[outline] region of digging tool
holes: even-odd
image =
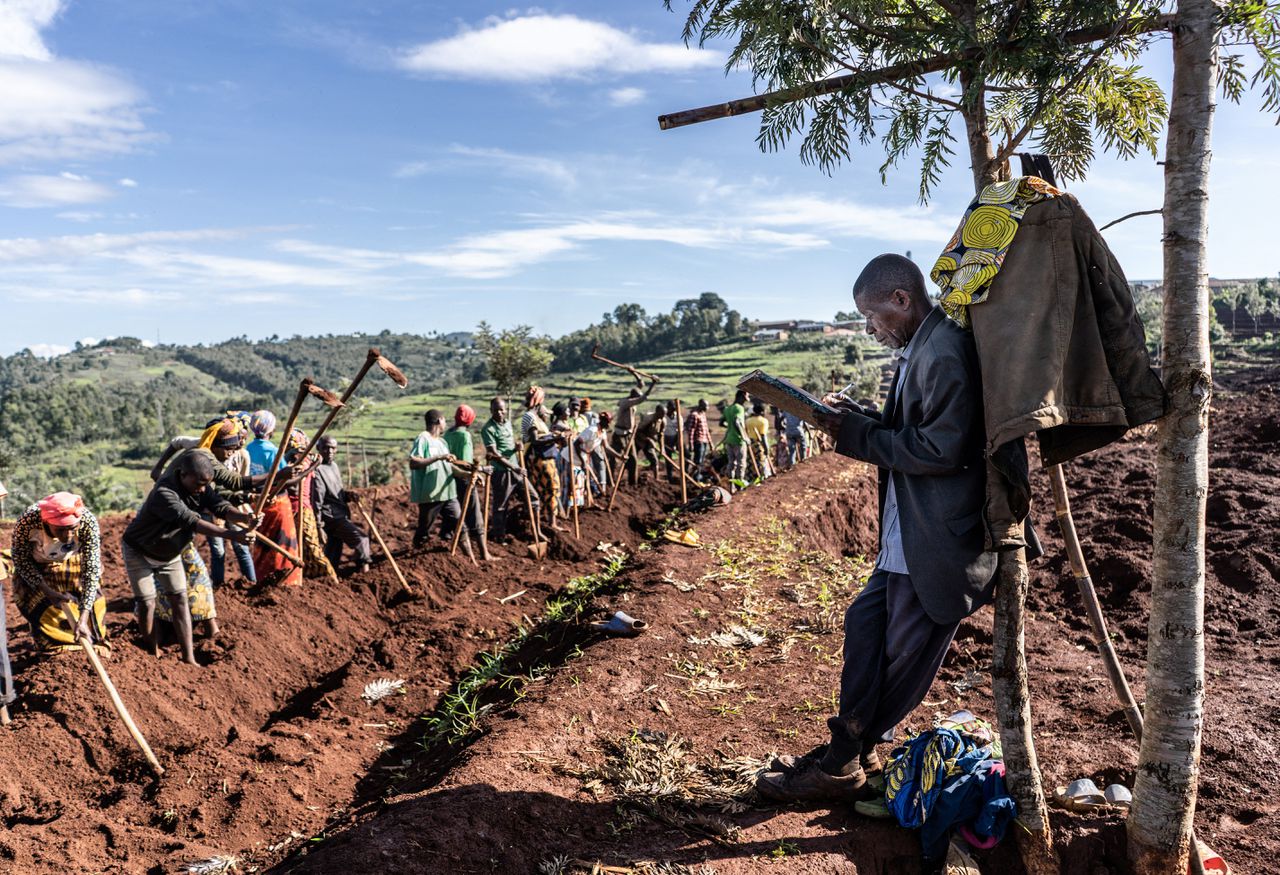
[[[358,504],[357,507],[382,551],[387,558],[404,590],[411,596],[415,595],[414,591],[410,586],[395,559],[369,515],[365,510],[362,504]]]
[[[491,476],[485,476],[485,494],[483,507],[482,524],[486,539],[488,538],[492,495],[491,483],[492,479]]]
[[[301,382],[283,432],[284,436],[281,441],[280,448],[273,456],[268,467],[268,478],[264,485],[262,492],[254,506],[254,517],[260,516],[271,493],[279,466],[279,461],[282,457],[303,402],[314,383],[310,378],[304,378]]]
[[[626,448],[614,472],[612,488],[606,510],[610,512],[612,511],[621,480],[621,476],[629,459],[633,457],[634,446],[638,430],[638,424],[633,421],[633,425]]]
[[[467,519],[468,507],[473,494],[476,481],[482,475],[474,468],[469,479],[462,504],[461,515],[454,533],[449,553],[450,557],[455,556],[461,539],[464,535]],[[473,553],[470,558],[474,565],[479,565]]]
[[[704,485],[699,483],[689,475],[687,471],[682,469],[682,478],[681,482],[682,490],[682,496],[687,504],[687,488],[689,484],[692,484],[695,490],[702,490]],[[662,459],[675,467],[675,461],[670,458],[664,451],[658,450]]]
[[[681,485],[682,505],[688,502],[687,474],[684,432],[684,420],[680,402],[677,398],[675,402],[678,430],[678,443],[679,467],[682,474]]]
[[[1069,562],[1081,596],[1101,659],[1136,740],[1141,743],[1144,727],[1144,717],[1135,699],[1110,637],[1097,593],[1087,567],[1072,515],[1063,469],[1060,464],[1048,468],[1055,507],[1055,512],[1063,537]],[[1204,867],[1193,830],[1190,837],[1193,851],[1189,858],[1189,868],[1192,875],[1204,875]]]
[[[588,507],[595,507],[594,492],[589,486],[593,485],[603,490],[603,488],[593,469],[594,465],[593,461],[590,455],[584,461],[584,468],[586,472],[588,481],[587,499],[588,503]]]
[[[290,552],[275,542],[263,535],[259,532],[255,531],[254,536],[256,540],[261,542],[267,547],[283,556],[298,567],[302,567],[303,561],[300,557]]]
[[[598,354],[599,344],[595,344],[592,351],[591,357],[595,360],[627,371],[638,380],[641,378],[648,379],[655,383],[660,382],[660,378],[652,374],[641,371],[633,366],[610,360]]]
[[[529,516],[531,532],[534,540],[532,544],[528,545],[528,551],[531,557],[540,560],[545,558],[547,551],[547,545],[542,541],[539,521],[533,509],[532,496],[527,471],[524,466],[522,447],[517,446],[517,465],[520,472],[525,497],[526,509]]]
[[[141,751],[157,777],[163,776],[165,772],[145,738],[131,717],[117,690],[106,671],[91,641],[77,635],[76,640],[86,654],[93,668],[106,689],[112,705],[117,714]],[[64,602],[62,608],[63,614],[74,635],[78,623]]]
[[[342,394],[339,407],[333,408],[313,435],[303,455],[304,459],[310,453],[320,438],[331,425],[339,410],[353,395],[356,389],[375,364],[402,389],[407,387],[408,382],[403,372],[381,353],[377,347],[368,349],[366,361]],[[348,479],[351,479],[348,471]]]
[[[331,392],[313,383],[307,387],[307,392],[318,399],[329,408],[331,417],[345,406],[345,402]],[[300,464],[310,457],[318,436],[313,436],[298,457]],[[281,444],[282,448],[281,453],[286,452],[289,444],[293,428],[289,428]],[[288,483],[277,483],[274,488],[273,497],[284,491],[287,487]],[[347,482],[352,482],[351,467],[351,454],[347,453]],[[300,473],[305,473],[315,466],[313,464]],[[278,454],[277,458],[283,457]]]
[[[573,518],[575,538],[581,539],[579,523],[579,515],[575,459],[575,445],[577,434],[571,432],[568,445],[569,475],[570,480],[569,489],[569,495]]]

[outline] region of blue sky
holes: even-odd
[[[657,0],[566,2],[530,8],[488,3],[151,0],[0,0],[0,351],[56,352],[81,339],[127,334],[167,342],[210,342],[241,335],[472,329],[481,318],[501,327],[525,322],[553,335],[582,326],[623,300],[664,311],[677,299],[715,290],[751,318],[826,317],[849,305],[849,287],[863,261],[882,251],[910,251],[923,266],[933,260],[969,198],[967,162],[950,168],[929,207],[917,205],[914,160],[880,185],[878,149],[861,150],[830,178],[801,163],[796,149],[763,155],[753,142],[758,119],[749,116],[660,133],[658,114],[750,94],[747,74],[723,74],[723,46],[688,50],[679,41],[684,3],[672,14]],[[1250,97],[1242,107],[1220,105],[1215,128],[1210,266],[1216,276],[1253,276],[1280,272],[1268,232],[1277,195],[1276,128]],[[1161,171],[1149,156],[1128,163],[1100,159],[1087,182],[1071,187],[1098,223],[1161,204]],[[1161,274],[1158,216],[1129,221],[1106,233],[1131,279]],[[1145,59],[1153,75],[1168,83],[1168,43],[1160,43]]]

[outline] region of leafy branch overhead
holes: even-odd
[[[1127,159],[1145,151],[1155,157],[1168,106],[1160,87],[1137,63],[1142,48],[1171,26],[1165,3],[1136,0],[1076,0],[989,2],[970,0],[693,0],[684,26],[685,41],[735,40],[726,68],[751,70],[754,87],[768,91],[757,140],[762,149],[774,151],[801,135],[801,159],[828,173],[850,157],[852,145],[880,141],[885,151],[882,179],[909,155],[920,154],[919,198],[925,201],[957,151],[958,128],[964,132],[977,183],[998,178],[1011,157],[1021,149],[1048,154],[1064,179],[1083,179],[1099,147]],[[1265,108],[1280,111],[1280,31],[1276,3],[1234,2],[1223,6],[1229,44],[1250,46],[1261,60],[1252,84],[1263,83]],[[1236,100],[1245,90],[1245,60],[1235,53],[1224,55],[1223,91]]]

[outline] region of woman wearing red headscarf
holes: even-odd
[[[443,439],[456,460],[470,466],[474,464],[474,452],[473,437],[469,429],[476,417],[474,409],[463,403],[455,411],[454,426],[444,433]],[[483,497],[479,492],[484,482],[478,481],[470,496],[467,506],[461,508],[461,524],[464,528],[464,533],[477,538],[482,560],[493,561],[487,545],[487,534],[484,529],[481,507]],[[460,502],[466,497],[473,472],[465,468],[454,468]],[[471,554],[469,539],[465,537],[460,540],[466,553]]]
[[[99,526],[95,516],[86,509],[80,496],[67,492],[58,492],[46,497],[27,509],[18,520],[13,531],[11,550],[14,569],[13,592],[15,603],[28,622],[38,646],[49,651],[75,647],[78,639],[87,638],[100,647],[109,647],[104,622],[106,603],[100,592],[101,570]],[[64,606],[76,622],[74,630],[69,629],[63,613]]]

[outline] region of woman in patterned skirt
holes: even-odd
[[[79,639],[85,638],[102,648],[109,647],[104,621],[106,604],[100,590],[101,568],[99,525],[95,516],[86,509],[80,496],[67,492],[58,492],[44,498],[27,509],[18,520],[13,531],[11,553],[14,571],[13,594],[16,605],[30,625],[33,636],[41,650],[52,651],[76,647]],[[75,620],[74,630],[66,621],[66,612]]]

